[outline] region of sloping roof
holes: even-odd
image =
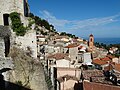
[[[101,58],[101,60],[106,61],[110,61],[112,60],[108,57],[103,57],[105,58]]]
[[[105,56],[111,59],[115,58],[115,56],[109,55]]]
[[[63,75],[65,76],[62,76],[56,79],[60,82],[65,82],[63,81],[67,80],[65,81],[72,80],[78,81],[77,77],[68,75]]]
[[[80,45],[76,43],[72,43],[74,44],[70,44],[67,46],[64,47],[66,48],[71,48],[78,47]]]
[[[60,39],[64,38],[69,39],[69,37],[67,36],[57,36],[56,39]]]
[[[83,76],[85,80],[90,80],[90,77],[103,77],[104,75],[102,70],[98,70],[94,69],[96,70],[84,70],[83,72]]]
[[[56,58],[54,59],[58,60],[62,59],[71,60],[68,56],[63,53],[57,53],[53,55],[49,55],[48,58]]]
[[[112,59],[112,56],[106,56],[106,57],[98,59],[93,60],[92,63],[100,65],[108,64],[107,63],[112,61],[111,57]]]
[[[102,65],[109,63],[103,60],[97,59],[96,59],[92,61],[93,64]]]

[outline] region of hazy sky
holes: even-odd
[[[71,33],[81,37],[88,37],[88,35],[92,33],[96,37],[120,37],[120,0],[28,0],[29,2],[31,12],[45,19],[55,26],[55,27],[59,32],[63,32],[63,31]]]

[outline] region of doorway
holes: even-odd
[[[4,26],[8,26],[9,24],[9,14],[3,14],[3,16]]]

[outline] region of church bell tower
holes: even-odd
[[[93,50],[94,44],[94,36],[91,34],[89,37],[89,46],[90,50]]]

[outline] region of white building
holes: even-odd
[[[87,52],[83,54],[83,63],[87,65],[91,64],[92,61],[91,56],[91,52]]]

